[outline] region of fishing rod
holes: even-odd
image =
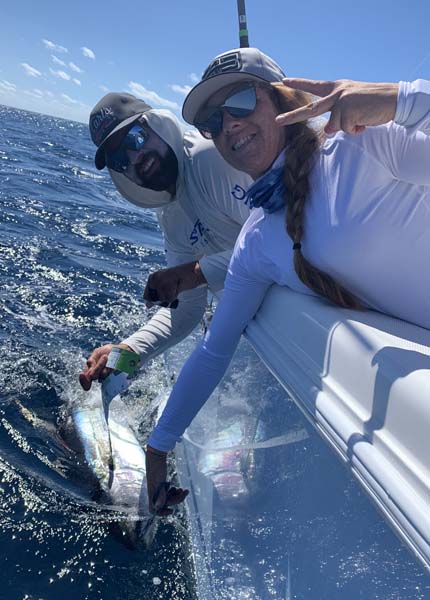
[[[239,31],[240,47],[249,47],[249,42],[246,15],[245,0],[237,0],[238,15],[239,23]]]

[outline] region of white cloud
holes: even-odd
[[[6,80],[2,80],[4,81],[0,81],[0,93],[1,91],[6,92],[15,92],[16,90],[16,85]]]
[[[45,39],[41,39],[47,49],[58,53],[68,53],[68,49],[60,45],[55,44],[51,41]]]
[[[104,93],[108,93],[109,92],[109,88],[108,87],[104,85],[100,85],[99,87],[101,91],[106,92]]]
[[[24,94],[33,98],[40,99],[38,100],[43,99],[48,100],[53,98],[54,96],[52,92],[46,90],[42,90],[37,88],[32,89],[34,90],[24,90]]]
[[[193,84],[197,84],[200,80],[200,79],[196,73],[190,73],[188,76],[190,80]]]
[[[28,76],[37,77],[41,76],[43,74],[42,73],[33,67],[26,63],[20,63],[23,68]]]
[[[78,101],[77,101],[73,99],[69,96],[68,95],[63,93],[62,95],[61,93],[61,97],[68,102],[72,104],[78,104]]]
[[[175,102],[165,99],[160,96],[154,91],[148,90],[143,86],[136,82],[131,81],[129,84],[129,88],[132,93],[152,105],[160,106],[168,108],[175,110],[180,110],[180,106]]]
[[[0,95],[1,103],[10,106],[22,109],[72,120],[87,123],[92,107],[78,100],[75,100],[69,96],[65,95],[64,96],[56,95],[49,90],[37,89],[26,90],[18,89],[12,89],[15,85],[5,80],[0,81]]]
[[[81,81],[75,78],[72,79],[72,80],[76,85],[81,86]]]
[[[88,58],[95,60],[95,53],[90,49],[84,46],[84,47],[81,48],[82,52],[83,55]]]
[[[33,89],[35,90],[24,90],[24,94],[33,98],[39,99],[43,98],[43,92],[42,94],[40,90]]]
[[[69,62],[69,66],[71,70],[77,73],[81,73],[84,71],[81,68],[74,63],[73,62]]]
[[[62,66],[66,66],[66,63],[54,55],[51,55],[52,61],[56,64]]]
[[[169,88],[173,91],[180,94],[185,95],[187,95],[190,90],[192,89],[191,86],[186,85],[182,86],[177,84],[169,84]]]
[[[70,81],[71,80],[71,76],[67,73],[61,70],[56,71],[51,68],[50,69],[51,74],[58,78],[62,79],[66,81]]]

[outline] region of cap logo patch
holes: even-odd
[[[202,77],[202,81],[214,76],[230,72],[236,72],[242,70],[242,60],[241,56],[239,52],[233,52],[216,59],[208,66]]]
[[[115,126],[117,122],[114,112],[111,107],[104,107],[91,118],[90,124],[90,128],[92,132],[94,141],[99,146],[102,141]]]

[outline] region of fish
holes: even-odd
[[[199,457],[198,471],[211,480],[217,493],[217,497],[223,505],[227,505],[231,508],[239,508],[247,503],[253,492],[253,481],[256,475],[256,469],[255,454],[252,448],[243,449],[239,447],[247,441],[253,442],[264,437],[264,433],[261,429],[262,422],[255,421],[252,425],[248,415],[235,414],[223,422],[223,428],[212,435]],[[250,433],[250,424],[254,430]]]
[[[113,371],[100,385],[93,385],[90,391],[76,390],[70,406],[70,416],[68,424],[68,440],[73,437],[87,468],[95,483],[94,500],[119,512],[119,520],[111,525],[111,530],[119,540],[131,549],[149,548],[155,537],[160,517],[149,513],[146,477],[145,453],[129,422],[126,406],[121,398],[121,393],[128,388],[130,381],[127,374]]]
[[[258,451],[267,448],[294,443],[307,439],[308,435],[307,431],[303,428],[292,430],[285,434],[274,437],[269,436],[265,420],[258,414],[234,410],[227,414],[221,415],[220,420],[223,426],[209,436],[204,445],[200,445],[200,454],[198,462],[198,471],[212,482],[218,499],[225,508],[241,509],[259,494],[264,493],[262,485],[264,477],[266,454]]]

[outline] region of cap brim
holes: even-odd
[[[105,155],[105,146],[109,139],[122,129],[125,128],[134,122],[141,118],[144,113],[139,113],[122,121],[119,125],[118,124],[103,141],[98,148],[95,155],[95,165],[98,170],[102,170],[106,166]]]
[[[216,75],[197,84],[189,93],[185,99],[182,110],[182,116],[185,121],[192,125],[194,125],[196,115],[214,93],[223,88],[234,83],[244,81],[254,81],[271,83],[260,77],[247,73],[233,72],[235,73],[227,73]]]

